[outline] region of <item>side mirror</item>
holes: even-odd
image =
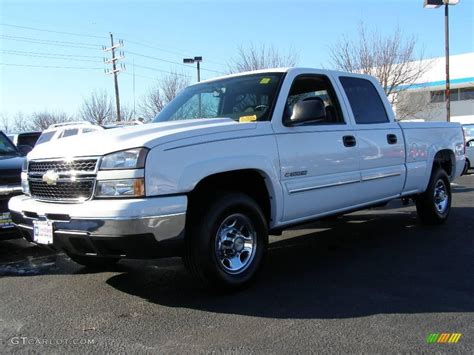
[[[32,149],[32,147],[28,145],[20,145],[17,147],[19,151],[22,156],[26,156]]]
[[[323,100],[317,97],[309,98],[299,101],[294,105],[291,117],[290,116],[289,122],[291,125],[295,125],[307,122],[313,122],[322,121],[326,119],[326,113],[325,106]]]
[[[474,147],[474,139],[469,140],[466,144],[466,147]]]

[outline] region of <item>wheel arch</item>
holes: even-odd
[[[204,177],[197,182],[192,190],[188,194],[188,210],[192,211],[201,200],[205,199],[209,192],[221,190],[224,191],[238,191],[248,195],[256,201],[262,210],[269,225],[276,219],[276,212],[275,193],[271,179],[264,171],[256,169],[238,169],[214,173]]]

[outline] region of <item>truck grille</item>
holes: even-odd
[[[42,181],[30,180],[29,184],[30,188],[30,192],[32,196],[40,199],[55,200],[59,201],[62,200],[88,200],[92,195],[94,180],[86,180],[71,182],[59,182],[55,185],[49,185]]]
[[[77,159],[79,160],[67,161],[62,160],[56,161],[40,161],[42,162],[34,161],[30,161],[28,169],[30,173],[40,173],[44,174],[47,170],[53,170],[59,173],[62,172],[76,171],[85,172],[94,172],[96,168],[97,163],[97,159]]]
[[[73,202],[76,201],[83,201],[91,198],[93,194],[98,158],[85,158],[83,159],[76,159],[69,161],[64,160],[30,161],[28,164],[28,177],[30,192],[33,197],[41,200]],[[57,181],[49,184],[43,180],[43,176],[48,172],[53,172],[57,174]]]

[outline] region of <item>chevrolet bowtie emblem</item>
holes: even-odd
[[[59,178],[59,174],[56,171],[52,170],[48,170],[42,177],[43,182],[44,182],[48,185],[56,185],[57,182]]]

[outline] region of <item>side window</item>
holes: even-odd
[[[64,130],[64,131],[61,136],[60,138],[68,137],[69,136],[77,135],[78,133],[78,129],[76,128],[72,129],[68,129]]]
[[[369,80],[353,77],[340,77],[340,81],[348,98],[349,102],[357,124],[365,124],[384,123],[389,122],[389,120],[382,101],[374,85]]]
[[[293,82],[286,104],[284,116],[284,125],[305,124],[317,125],[338,124],[343,124],[344,120],[334,91],[328,78],[323,76],[313,75],[303,75],[296,78]],[[303,123],[296,123],[301,121]]]
[[[88,133],[95,132],[99,129],[95,128],[83,128],[82,131],[83,134]]]

